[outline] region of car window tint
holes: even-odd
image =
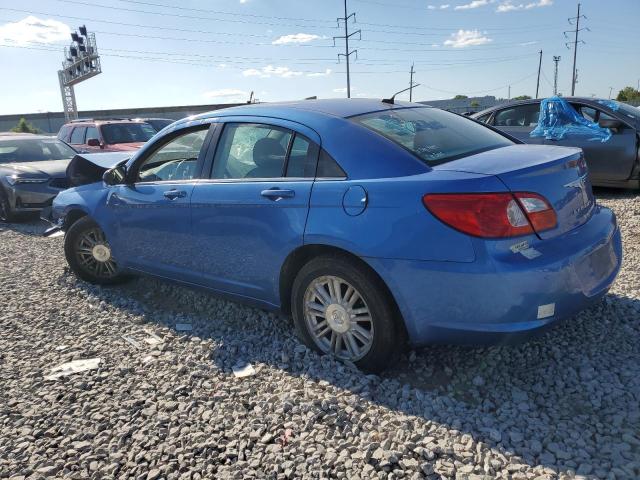
[[[86,138],[86,140],[93,139],[100,139],[98,131],[96,127],[87,127]]]
[[[113,123],[101,125],[101,129],[104,140],[107,144],[134,143],[146,142],[156,134],[156,130],[149,124],[139,122],[141,123],[127,123],[117,124]]]
[[[0,163],[25,162],[55,160],[70,159],[75,155],[75,151],[65,144],[57,139],[11,139],[0,141]]]
[[[364,115],[352,117],[353,120],[376,132],[402,147],[429,165],[439,164],[469,155],[514,144],[511,140],[487,127],[465,117],[431,107],[422,108],[401,108],[371,113]]]
[[[344,171],[330,155],[323,149],[321,149],[318,161],[316,176],[318,178],[346,178],[346,174]]]
[[[597,118],[597,111],[595,108],[586,106],[584,105],[572,105],[584,118],[592,122],[595,122]]]
[[[84,142],[86,127],[77,127],[73,130],[70,141],[69,143],[74,144],[83,144]]]
[[[153,153],[143,162],[138,171],[138,181],[144,182],[159,181],[165,181],[188,180],[195,178],[198,158],[206,137],[208,129],[203,129],[183,134],[172,140]]]
[[[63,125],[65,126],[62,126],[58,133],[57,137],[62,140],[67,141],[68,139],[69,134],[71,130],[71,127],[67,125]]]
[[[521,105],[501,110],[494,115],[493,126],[533,127],[537,125],[539,116],[540,104],[536,103],[534,104]]]
[[[289,158],[287,164],[287,168],[286,177],[311,178],[315,177],[316,163],[318,155],[318,150],[317,146],[305,137],[299,134],[296,134],[292,145]]]
[[[225,126],[217,147],[213,167],[212,178],[219,179],[274,178],[282,177],[288,145],[292,136],[292,132],[278,127],[260,124],[238,124],[230,123]]]

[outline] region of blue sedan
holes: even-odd
[[[240,106],[184,119],[165,129],[131,157],[124,153],[78,156],[67,171],[76,186],[57,195],[51,214],[65,234],[65,254],[71,268],[81,279],[100,284],[113,284],[133,274],[145,274],[204,288],[235,300],[291,314],[300,337],[310,348],[349,361],[368,371],[384,369],[402,346],[438,343],[477,344],[500,343],[530,337],[532,333],[577,313],[602,298],[613,282],[621,265],[621,237],[613,212],[595,203],[581,149],[527,145],[473,120],[419,104],[358,100],[313,100],[291,103]]]

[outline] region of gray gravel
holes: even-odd
[[[308,350],[296,340],[288,319],[218,299],[207,294],[142,278],[118,288],[98,288],[77,280],[66,268],[60,239],[43,239],[36,235],[44,226],[34,223],[0,228],[0,478],[133,478],[137,479],[264,478],[433,478],[477,479],[640,478],[640,197],[633,193],[600,192],[602,202],[615,210],[623,230],[625,249],[624,268],[606,301],[523,346],[476,349],[437,347],[409,353],[381,377],[369,376]],[[100,368],[53,380],[44,380],[54,366],[71,360],[101,358]],[[249,362],[256,375],[236,379],[232,370]],[[192,324],[193,331],[176,331],[175,324]]]

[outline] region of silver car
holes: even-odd
[[[57,138],[30,134],[0,133],[0,222],[11,222],[17,220],[22,214],[39,212],[44,208],[50,206],[53,199],[61,190],[68,188],[68,181],[66,177],[66,169],[69,162],[76,154],[75,150]]]

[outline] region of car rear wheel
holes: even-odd
[[[116,261],[111,254],[111,248],[103,231],[95,221],[88,217],[83,217],[71,226],[65,236],[65,254],[68,264],[77,276],[86,281],[97,284],[113,284],[121,282],[127,278],[121,271]]]
[[[0,187],[0,222],[7,223],[14,222],[17,218],[14,212],[12,212],[6,193]]]
[[[310,261],[301,269],[294,282],[292,296],[292,311],[295,324],[300,337],[307,346],[321,353],[332,355],[342,360],[350,361],[363,370],[377,372],[387,367],[397,351],[401,340],[392,301],[379,279],[355,262],[345,257],[335,256],[323,256]]]

